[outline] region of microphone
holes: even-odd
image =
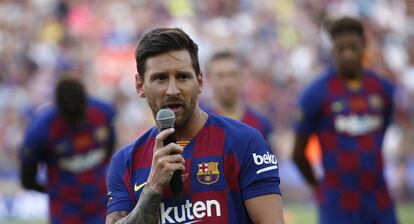
[[[158,124],[158,127],[160,132],[167,129],[172,128],[174,128],[175,120],[176,118],[174,113],[171,109],[168,108],[159,110],[156,116],[156,120]],[[183,201],[184,197],[183,194],[183,190],[182,171],[178,170],[176,170],[173,175],[169,183],[169,185],[175,199],[175,200],[179,201]],[[176,143],[176,137],[175,132],[171,134],[163,141],[164,146],[169,144],[170,143]]]

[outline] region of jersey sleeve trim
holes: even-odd
[[[242,196],[243,200],[245,201],[249,199],[269,194],[277,194],[282,195],[279,186],[275,187],[275,182],[279,182],[281,181],[277,178],[273,178],[273,179],[266,181],[262,181],[253,183],[252,186],[243,191]]]

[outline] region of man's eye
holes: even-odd
[[[165,76],[157,76],[153,78],[155,79],[153,80],[162,81],[167,79],[167,77]]]
[[[190,77],[187,75],[179,75],[177,78],[177,79],[182,80],[188,79]]]

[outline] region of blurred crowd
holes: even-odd
[[[395,122],[389,130],[384,144],[388,178],[394,195],[400,201],[414,199],[414,178],[408,175],[414,172],[414,28],[414,0],[372,0],[368,1],[346,0],[213,0],[205,1],[181,0],[0,0],[0,202],[4,201],[5,206],[0,204],[0,218],[5,210],[10,210],[12,198],[18,197],[22,190],[18,185],[18,170],[17,153],[25,128],[36,110],[53,101],[53,90],[57,78],[62,75],[70,75],[81,78],[87,86],[89,93],[114,104],[118,111],[116,125],[119,147],[131,141],[153,124],[152,116],[143,99],[137,97],[134,85],[135,64],[134,51],[138,39],[149,29],[160,26],[179,27],[188,32],[199,45],[202,70],[210,55],[217,50],[224,48],[233,50],[240,54],[247,77],[244,84],[244,98],[251,105],[269,117],[274,125],[273,147],[281,161],[289,161],[292,139],[292,116],[299,92],[330,63],[330,41],[324,29],[331,19],[347,15],[361,18],[366,28],[368,45],[365,63],[383,74],[397,86]],[[292,166],[286,165],[285,172],[281,166],[285,198],[297,193],[290,194],[288,185],[304,184],[294,178],[300,178]],[[207,84],[203,91],[202,100],[207,101],[212,97]]]

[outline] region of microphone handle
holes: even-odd
[[[183,186],[182,175],[182,171],[178,170],[176,171],[175,171],[169,183],[170,188],[176,201],[183,201],[184,198],[183,193]],[[176,143],[176,137],[175,132],[171,134],[165,139],[164,140],[164,146],[169,144],[172,143]]]
[[[174,131],[173,133],[166,137],[166,140],[165,138],[163,142],[164,146],[165,146],[171,143],[176,143],[176,136]],[[162,129],[161,131],[163,131]]]

